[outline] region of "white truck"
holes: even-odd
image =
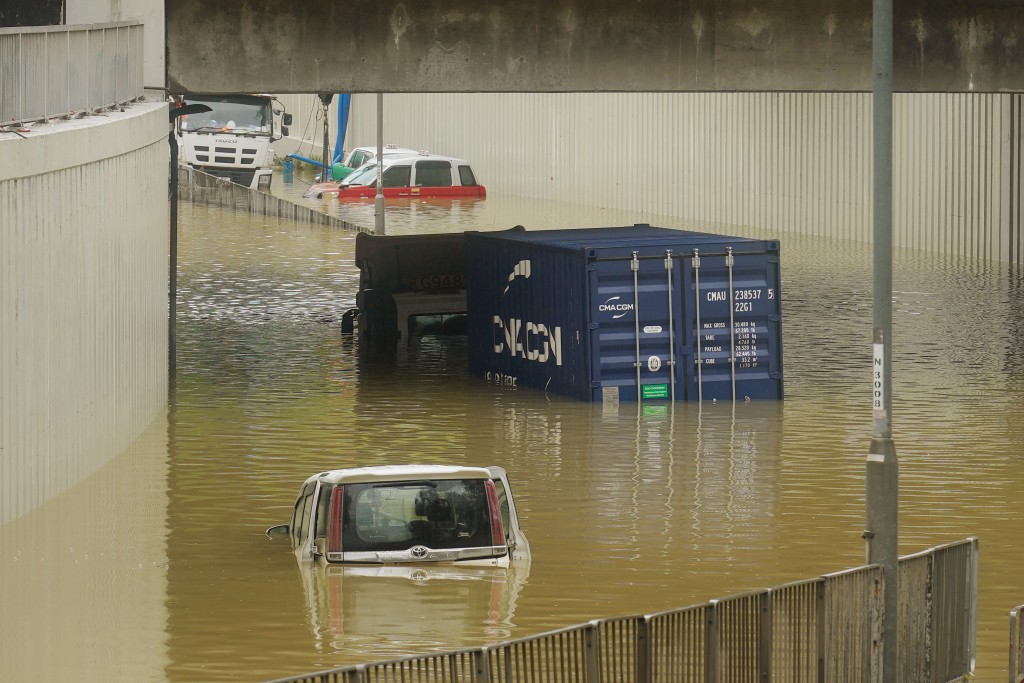
[[[210,111],[183,115],[175,119],[175,135],[177,139],[179,162],[201,171],[253,189],[268,190],[271,184],[274,152],[270,144],[287,134],[292,117],[274,96],[259,94],[246,95],[188,94],[176,99],[172,106],[202,104],[209,107]]]

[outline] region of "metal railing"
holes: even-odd
[[[1020,605],[1010,612],[1009,679],[1009,683],[1024,683],[1024,605]]]
[[[899,644],[900,656],[898,680],[932,682],[957,680],[974,670],[975,660],[977,584],[977,539],[941,546],[900,559],[899,615],[900,631]]]
[[[788,682],[859,683],[877,679],[884,612],[884,573],[880,566],[870,565],[770,589],[758,590],[697,605],[654,614],[600,620],[490,646],[347,667],[278,680],[272,683],[401,683],[417,681],[436,683],[700,683],[745,683],[762,680],[783,680]],[[971,538],[901,558],[901,613],[910,625],[900,630],[900,682],[965,680],[974,672],[977,539]]]
[[[49,120],[75,117],[116,107],[143,97],[143,24],[136,22],[117,22],[103,24],[17,28],[0,28],[0,126],[4,127]]]

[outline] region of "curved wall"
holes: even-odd
[[[109,114],[37,127],[25,134],[0,134],[0,448],[0,526],[72,487],[122,452],[161,414],[167,399],[169,168],[167,104],[142,102]]]

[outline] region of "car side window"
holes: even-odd
[[[446,161],[427,160],[416,162],[416,176],[415,180],[417,186],[432,187],[448,187],[452,186],[452,181],[451,164]]]
[[[461,184],[464,186],[475,186],[478,184],[471,168],[467,165],[461,165],[458,167]]]
[[[411,168],[407,165],[400,165],[398,166],[392,166],[384,171],[382,180],[382,184],[384,188],[407,187],[410,185],[410,180]]]
[[[324,485],[321,489],[317,507],[316,521],[315,522],[316,526],[314,538],[327,537],[329,515],[332,493],[334,485]]]
[[[305,539],[308,531],[309,515],[315,490],[315,482],[312,482],[306,486],[302,490],[294,508],[291,529],[292,536],[295,542],[301,544]]]
[[[509,502],[506,490],[501,479],[493,479],[497,495],[497,499],[502,520],[503,527],[505,534],[506,540],[510,545],[514,538],[513,534]]]

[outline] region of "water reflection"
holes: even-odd
[[[313,644],[318,653],[337,657],[354,648],[371,649],[388,657],[406,656],[410,651],[426,652],[451,649],[451,642],[495,643],[512,637],[517,602],[529,575],[529,563],[505,568],[481,567],[333,566],[305,563],[298,566],[305,592]]]

